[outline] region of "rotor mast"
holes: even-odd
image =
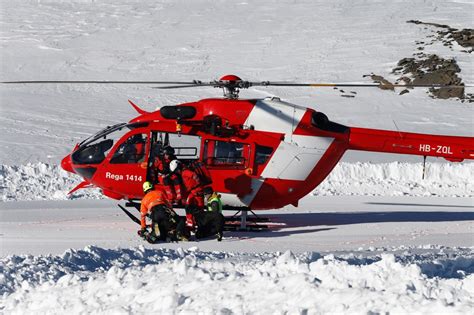
[[[222,77],[217,81],[215,81],[215,87],[220,87],[224,90],[223,91],[224,98],[231,99],[238,99],[239,95],[240,88],[247,88],[250,86],[249,82],[244,81],[239,77],[235,75],[226,75]]]

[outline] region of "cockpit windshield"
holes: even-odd
[[[119,130],[123,128],[123,127],[127,125],[126,123],[120,123],[110,126],[108,126],[100,131],[89,137],[84,140],[79,144],[80,146],[87,145],[92,142],[117,130]]]
[[[71,158],[74,164],[99,164],[104,160],[110,150],[119,139],[129,131],[135,128],[145,126],[142,124],[134,124],[120,123],[106,128],[98,132],[92,136],[86,139],[79,144],[79,148],[72,154]]]

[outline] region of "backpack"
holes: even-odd
[[[202,162],[197,161],[193,161],[189,163],[188,168],[192,171],[197,175],[202,186],[206,186],[212,184],[212,179],[209,172]]]

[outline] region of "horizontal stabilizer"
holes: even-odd
[[[89,188],[93,186],[94,186],[94,185],[86,181],[84,181],[82,182],[75,187],[70,191],[69,191],[68,195],[70,195],[77,191],[77,190],[85,188]]]

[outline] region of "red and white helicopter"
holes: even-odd
[[[330,121],[326,115],[316,110],[288,103],[277,98],[255,99],[238,99],[239,90],[255,86],[329,86],[333,87],[362,86],[380,86],[380,84],[331,84],[256,82],[245,81],[234,75],[226,75],[219,80],[208,82],[194,81],[188,82],[70,81],[66,83],[161,84],[172,85],[160,88],[181,88],[203,86],[219,87],[224,89],[224,98],[203,99],[195,102],[163,107],[156,111],[148,112],[129,101],[140,115],[126,123],[109,126],[76,145],[72,152],[63,159],[61,165],[64,170],[82,176],[83,181],[70,192],[87,187],[99,187],[106,196],[115,199],[138,200],[143,197],[142,183],[150,178],[154,159],[164,145],[171,145],[175,150],[177,158],[183,161],[198,161],[206,167],[212,179],[212,188],[221,194],[223,203],[230,209],[260,210],[281,208],[287,205],[298,206],[298,201],[317,187],[329,174],[347,150],[358,150],[440,157],[456,162],[474,158],[474,138],[423,134],[351,127]],[[130,143],[140,143],[143,149],[132,154],[127,149]],[[64,81],[38,81],[18,82],[14,83],[63,83]]]

